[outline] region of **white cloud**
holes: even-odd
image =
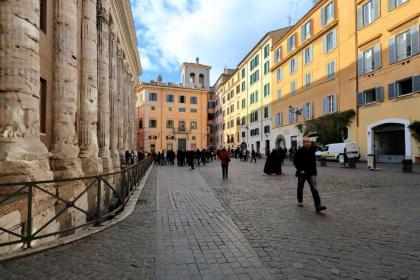
[[[296,20],[306,12],[311,5],[311,0],[292,1],[299,3],[292,9],[288,6],[289,0],[210,0],[131,0],[136,24],[142,64],[145,71],[177,72],[182,62],[189,61],[195,61],[195,57],[200,57],[200,61],[213,67],[211,80],[215,81],[222,72],[224,67],[234,68],[247,53],[260,39],[268,31],[287,26],[288,22],[287,17],[290,13]]]

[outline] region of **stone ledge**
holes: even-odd
[[[123,211],[114,218],[110,220],[103,222],[101,226],[87,228],[87,229],[73,235],[67,236],[55,241],[43,244],[39,246],[33,248],[16,251],[6,255],[0,255],[0,262],[14,259],[23,257],[45,251],[50,249],[68,244],[79,240],[109,228],[120,222],[124,220],[131,215],[135,208],[137,201],[146,182],[149,176],[150,172],[154,165],[153,162],[148,170],[129,200],[126,205]]]

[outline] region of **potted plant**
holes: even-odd
[[[413,137],[417,142],[420,146],[420,122],[420,121],[413,121],[409,126],[409,130],[410,128]],[[420,163],[420,147],[418,145],[419,152],[418,156],[415,157],[415,161],[416,163]]]

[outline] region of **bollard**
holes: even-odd
[[[402,160],[402,164],[403,164],[402,168],[402,172],[407,173],[412,173],[413,171],[413,163],[411,159],[404,159],[406,160]]]

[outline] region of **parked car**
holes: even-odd
[[[355,158],[359,159],[360,157],[360,152],[359,145],[356,143],[332,143],[334,144],[329,144],[324,147],[326,148],[322,148],[317,151],[316,154],[317,159],[324,157],[328,160],[340,161],[339,160],[339,155],[344,153],[345,148],[346,149],[346,153],[348,158]]]

